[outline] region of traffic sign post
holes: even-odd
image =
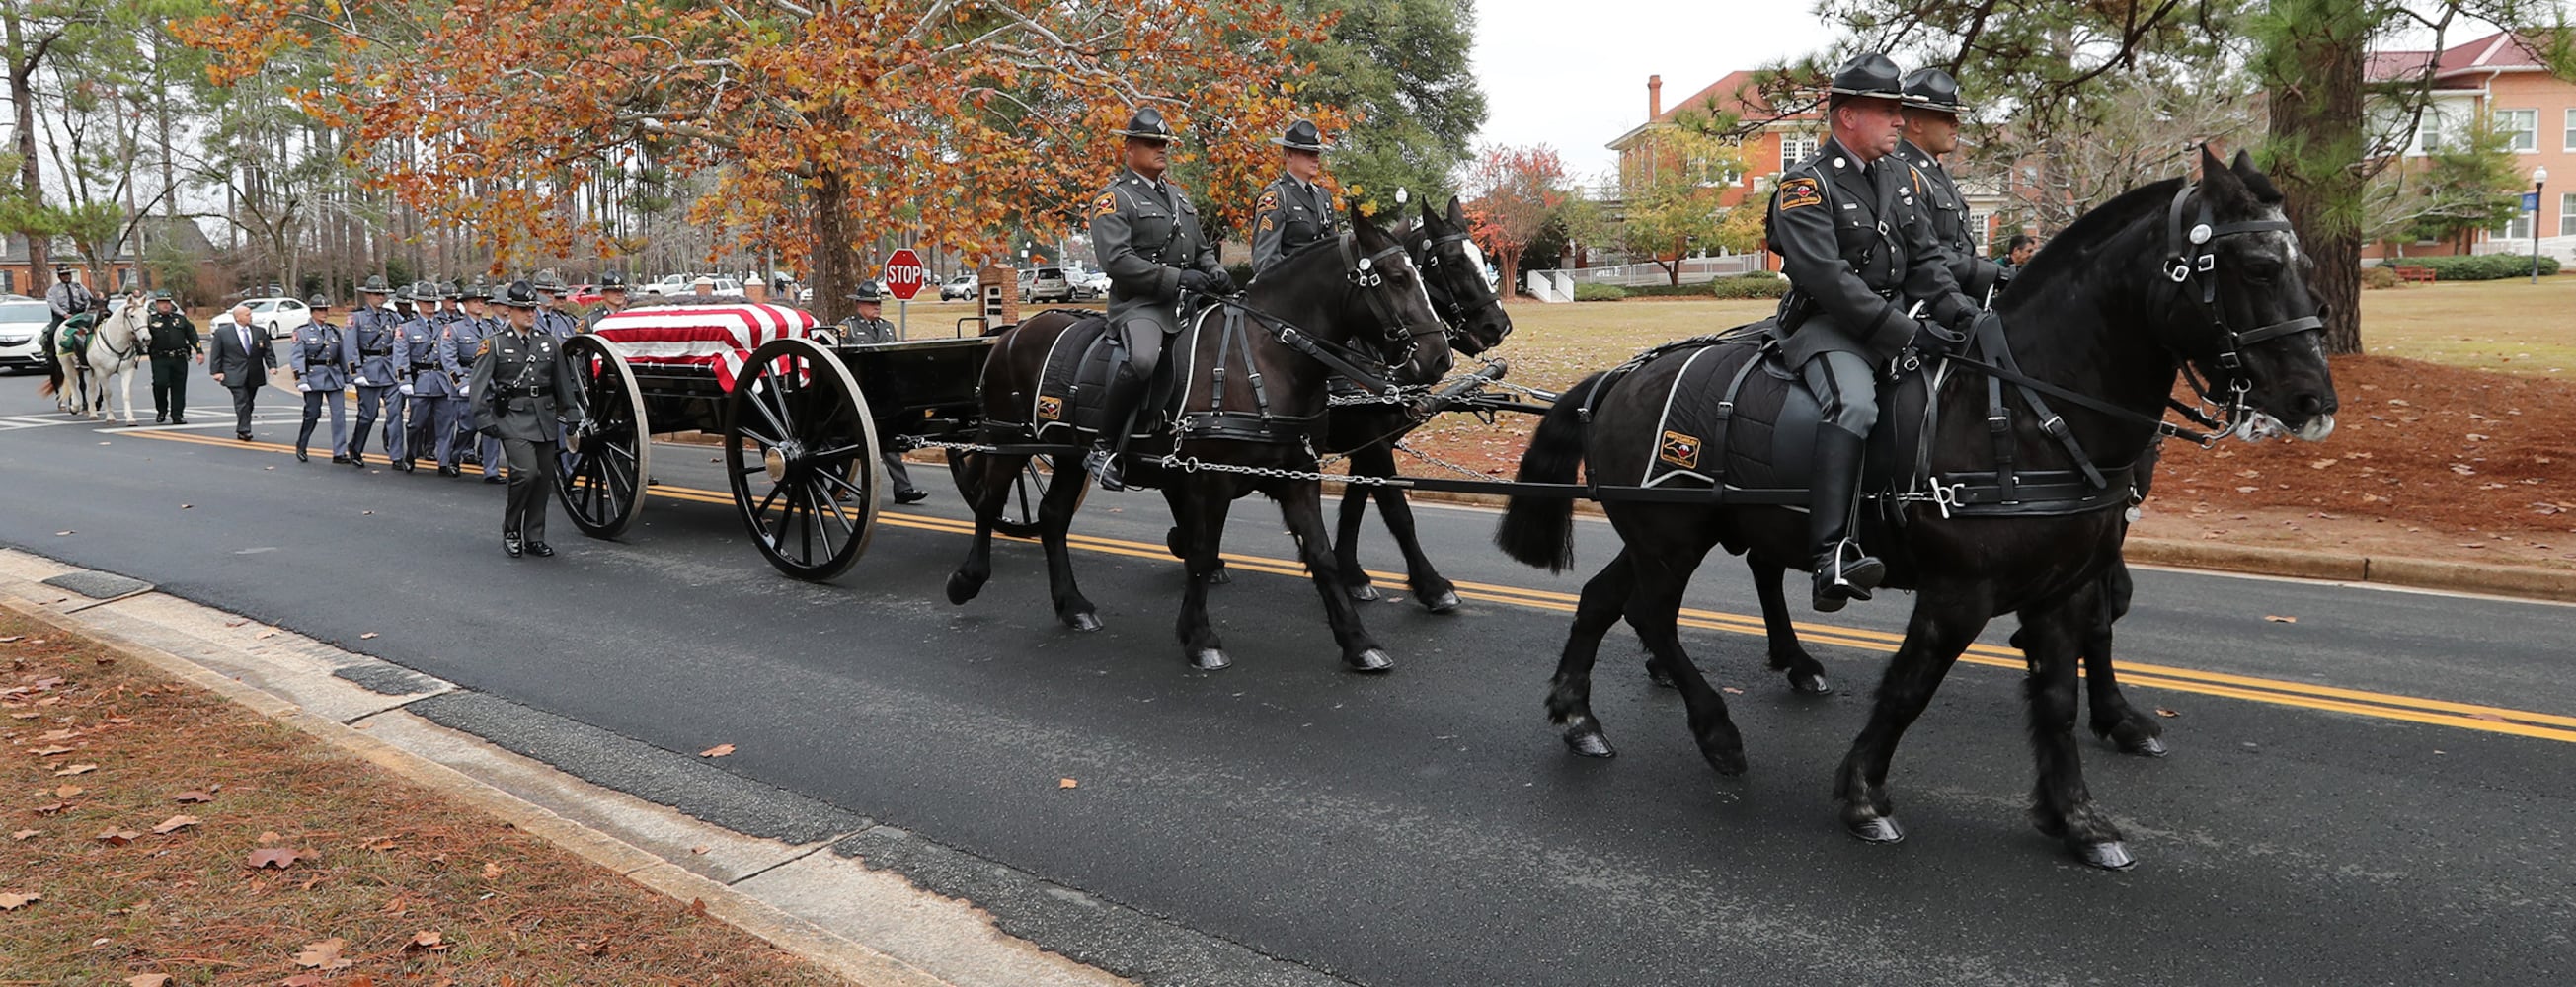
[[[896,296],[899,302],[898,329],[899,338],[908,338],[908,302],[922,289],[925,279],[924,266],[916,253],[910,247],[895,250],[886,263],[884,280],[888,291]]]

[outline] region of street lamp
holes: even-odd
[[[2533,201],[2532,220],[2533,251],[2531,283],[2536,286],[2540,268],[2540,249],[2543,191],[2548,173],[2544,167],[2536,167],[2532,175],[2535,188]]]

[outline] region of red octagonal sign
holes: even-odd
[[[925,284],[925,271],[921,260],[913,250],[906,248],[895,251],[886,262],[884,279],[888,291],[897,298],[907,302],[913,299]]]

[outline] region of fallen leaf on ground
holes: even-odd
[[[57,536],[69,536],[75,534],[75,532],[71,530],[57,531]]]
[[[69,799],[83,793],[86,789],[77,785],[65,784],[54,789],[53,794],[57,797],[63,799]]]
[[[33,829],[23,829],[12,833],[10,837],[14,840],[22,841],[41,834],[41,832]]]
[[[14,643],[23,639],[23,635],[9,635],[4,637],[0,637],[0,643]]]
[[[2476,711],[2466,714],[2472,718],[2486,722],[2505,723],[2511,722],[2503,717],[2495,714],[2481,711]]]
[[[28,904],[42,899],[41,894],[33,893],[0,892],[0,911],[15,910]]]
[[[1066,777],[1059,780],[1059,789],[1072,789],[1078,787],[1078,782],[1075,778]]]
[[[307,858],[312,855],[299,850],[286,848],[265,848],[251,851],[245,859],[245,866],[253,869],[272,868],[284,870],[290,867],[299,859]]]
[[[30,810],[41,816],[49,816],[62,811],[65,807],[64,803],[57,802],[49,804],[37,806]]]
[[[169,974],[153,973],[135,975],[127,978],[125,982],[131,987],[165,987],[171,978]]]
[[[208,792],[192,790],[179,793],[173,797],[174,801],[185,804],[212,802],[213,798]]]
[[[444,943],[442,933],[434,930],[422,930],[415,934],[405,948],[409,950],[417,949],[433,952],[442,952],[448,948],[448,944]]]
[[[486,861],[482,869],[482,875],[487,879],[496,878],[505,872],[497,862]]]
[[[281,835],[273,831],[264,831],[255,839],[262,844],[277,842],[283,839]]]
[[[307,944],[296,956],[293,962],[302,967],[329,970],[342,969],[352,965],[353,961],[341,957],[341,953],[347,944],[344,938],[335,937],[326,940]]]
[[[42,748],[30,749],[29,754],[40,757],[53,756],[72,752],[72,748],[57,745]]]
[[[707,758],[722,757],[732,754],[735,750],[735,746],[729,743],[715,746],[700,752],[699,756]]]
[[[153,832],[158,835],[167,835],[180,829],[198,825],[200,821],[197,817],[186,815],[175,815],[154,827]]]
[[[2272,615],[2266,615],[2265,620],[2270,622],[2287,623],[2297,623],[2297,618],[2292,616]]]
[[[73,764],[55,772],[55,776],[74,776],[93,772],[98,768],[97,764]]]
[[[378,632],[365,632],[360,635],[361,639],[372,639],[379,636]]]
[[[280,982],[281,987],[319,987],[325,982],[321,974],[305,973],[290,977]]]
[[[1743,688],[1727,686],[1720,689],[1727,694],[1740,695],[1744,694]]]
[[[711,847],[703,845],[692,847],[690,852],[694,855],[702,855],[710,851]]]
[[[95,839],[111,846],[125,846],[140,837],[141,833],[131,830],[120,830],[111,828],[102,831],[96,835]]]
[[[2168,708],[2160,708],[2153,710],[2158,716],[2166,718],[2175,718],[2180,715],[2178,711]]]
[[[273,629],[268,630],[264,630],[256,634],[255,638],[263,639],[275,636],[279,632]]]

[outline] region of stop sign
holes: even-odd
[[[907,302],[913,299],[925,284],[925,272],[921,260],[913,250],[906,248],[895,251],[886,262],[884,279],[889,292],[899,299]]]

